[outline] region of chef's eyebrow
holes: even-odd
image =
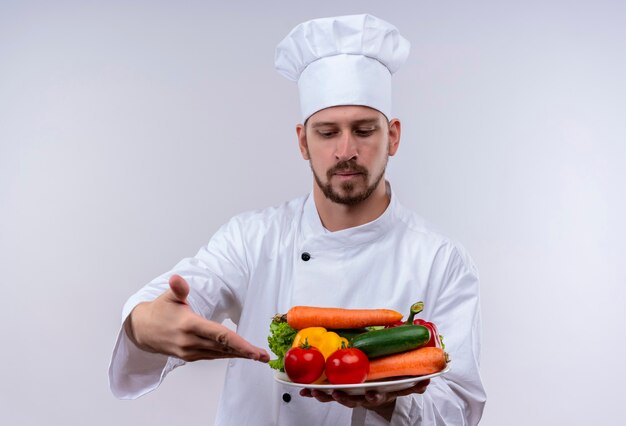
[[[362,119],[349,123],[354,126],[377,124],[378,124],[378,118],[370,118],[366,119]],[[335,126],[339,123],[335,122],[316,122],[311,125],[311,128],[314,129],[321,127],[330,126]]]

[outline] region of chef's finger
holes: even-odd
[[[187,351],[182,353],[179,357],[180,358],[187,362],[192,362],[202,360],[227,359],[225,358],[240,358],[247,359],[247,357],[242,355],[236,354],[226,354],[222,352],[213,351],[207,350],[198,350],[196,351]]]
[[[388,401],[390,396],[380,392],[374,391],[368,391],[365,395],[365,400],[369,403],[373,405],[378,405],[384,403]]]
[[[347,407],[354,408],[364,402],[364,396],[351,396],[344,392],[340,391],[333,391],[331,396],[334,400]]]
[[[241,354],[248,358],[263,362],[269,362],[269,355],[264,349],[256,347],[231,330],[219,324],[201,318],[192,326],[192,331],[197,335],[215,342],[221,347],[223,352],[229,352]]]
[[[239,352],[229,346],[225,346],[216,341],[192,334],[185,337],[180,344],[180,350],[184,353],[204,352],[218,354],[223,358],[232,358],[236,357],[243,358],[250,358],[248,354]]]
[[[185,303],[190,290],[189,285],[184,278],[179,275],[172,275],[169,280],[169,284],[171,292],[171,300],[181,303]]]
[[[430,380],[429,379],[418,382],[415,386],[414,386],[410,388],[403,390],[395,392],[397,396],[404,396],[416,393],[420,394],[424,393],[426,389],[430,382]]]
[[[329,402],[334,401],[333,397],[330,395],[326,393],[319,390],[314,389],[312,390],[311,391],[311,395],[316,399],[321,402]]]

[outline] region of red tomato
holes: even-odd
[[[326,361],[326,374],[329,381],[333,384],[352,384],[361,383],[365,381],[369,372],[369,361],[366,355],[361,350],[354,348],[340,349],[331,354]]]
[[[323,355],[317,348],[313,347],[304,348],[302,347],[296,347],[288,350],[284,358],[284,365],[285,371],[291,381],[296,383],[309,384],[320,378],[324,371],[325,365],[325,360]]]

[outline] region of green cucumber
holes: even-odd
[[[375,358],[402,352],[418,348],[426,344],[430,339],[430,331],[426,327],[419,325],[402,325],[400,326],[371,331],[355,337],[352,341],[352,347],[359,349],[365,353],[368,358]]]

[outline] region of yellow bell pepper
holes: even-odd
[[[349,343],[347,339],[340,336],[337,333],[329,331],[322,327],[309,327],[301,330],[295,336],[292,347],[297,347],[305,343],[306,340],[309,345],[318,349],[326,359],[335,351],[342,348],[342,342],[347,348]]]

